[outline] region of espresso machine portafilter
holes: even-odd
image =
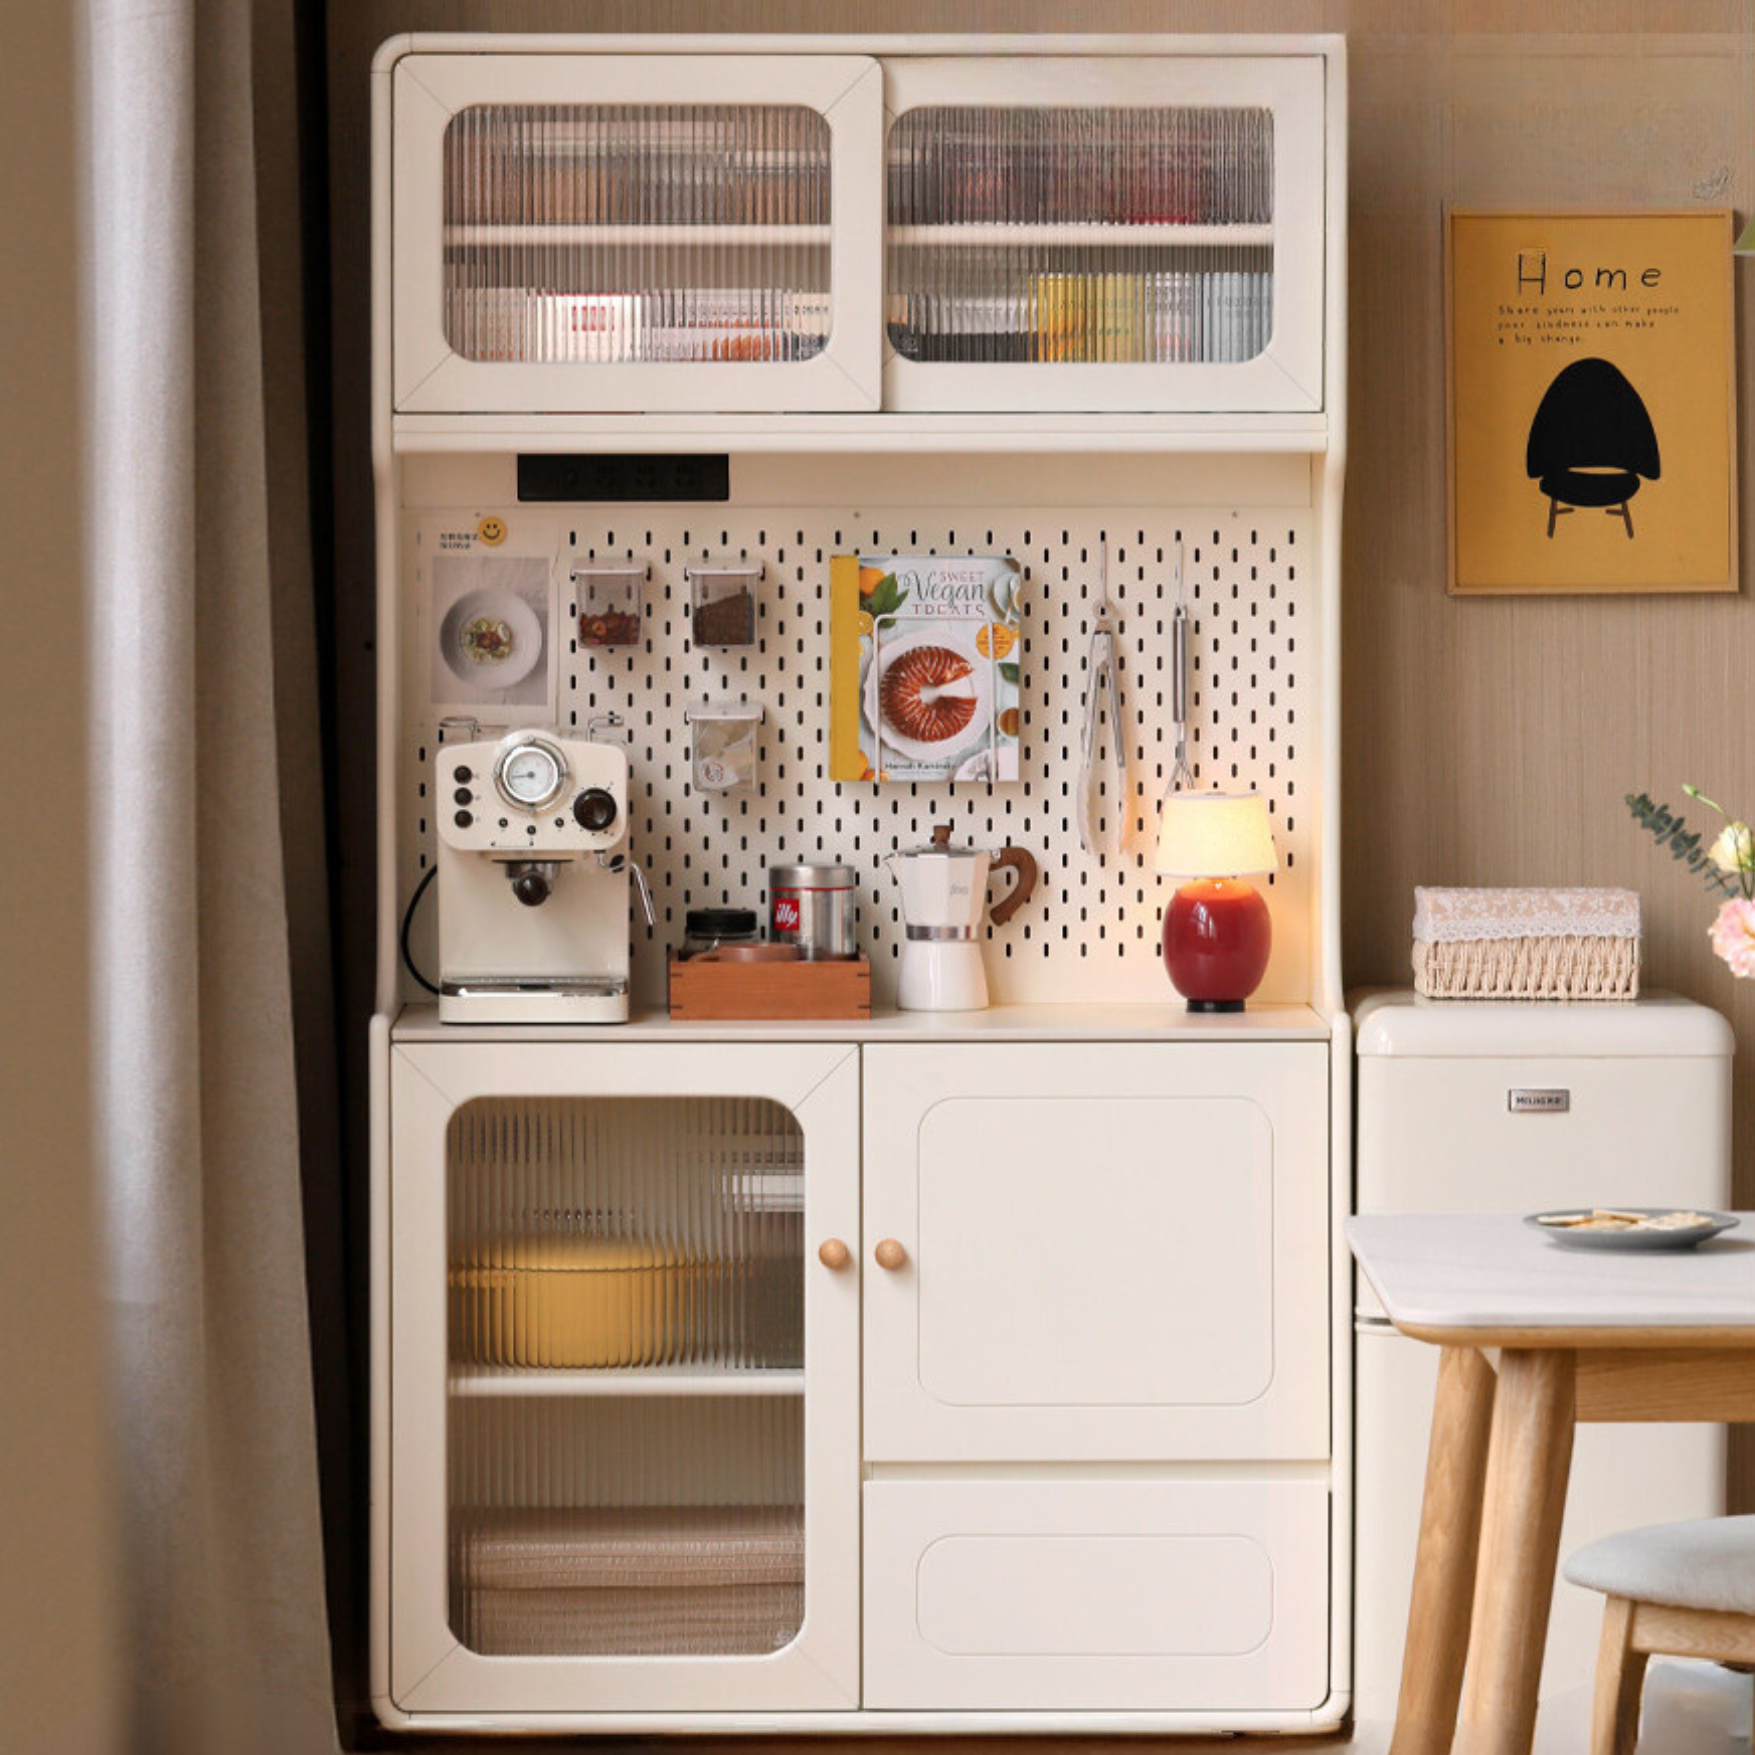
[[[444,745],[437,751],[435,777],[438,852],[440,1017],[442,1023],[609,1024],[626,1021],[629,1014],[629,879],[636,883],[649,927],[654,917],[644,873],[626,854],[628,763],[623,747],[541,731],[517,731],[501,739]]]

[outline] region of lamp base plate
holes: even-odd
[[[1240,1013],[1245,1010],[1245,1003],[1242,999],[1222,1000],[1209,1000],[1194,999],[1186,1001],[1187,1012],[1199,1014],[1223,1014]]]

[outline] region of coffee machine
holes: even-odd
[[[638,886],[648,926],[654,919],[644,872],[625,855],[629,763],[622,747],[541,730],[519,730],[497,740],[442,744],[436,753],[434,784],[438,848],[440,1015],[441,1023],[615,1024],[629,1017],[630,940],[628,915],[630,875]]]

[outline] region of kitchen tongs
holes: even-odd
[[[1183,548],[1177,543],[1175,566],[1175,605],[1172,621],[1172,706],[1174,741],[1174,763],[1169,790],[1173,792],[1193,787],[1193,776],[1187,757],[1190,680],[1190,631],[1184,593]]]
[[[1117,652],[1119,618],[1108,589],[1106,539],[1100,552],[1100,599],[1095,615],[1087,663],[1083,752],[1077,803],[1080,838],[1084,849],[1100,859],[1121,852],[1125,822],[1125,758]],[[1109,724],[1108,753],[1099,766],[1100,712],[1106,701]]]

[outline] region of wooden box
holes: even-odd
[[[871,966],[868,958],[786,962],[729,962],[681,960],[671,956],[668,974],[669,1014],[676,1021],[787,1019],[857,1019],[871,1016]]]

